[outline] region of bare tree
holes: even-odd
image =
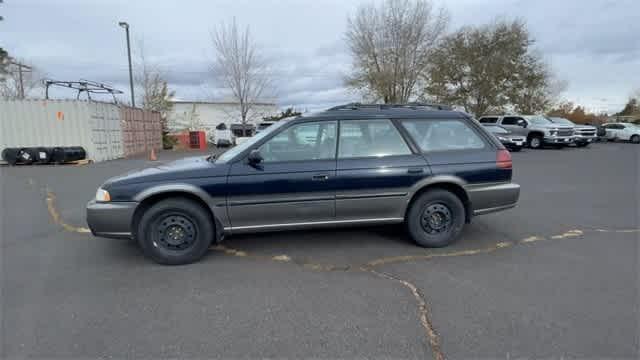
[[[134,77],[135,84],[138,89],[139,98],[138,101],[144,109],[159,112],[164,120],[171,110],[173,106],[171,99],[175,96],[175,92],[168,89],[168,84],[165,79],[166,75],[161,71],[160,67],[147,59],[143,43],[139,42],[138,46],[136,66],[137,71]]]
[[[22,60],[9,59],[4,69],[5,71],[0,82],[0,98],[9,99],[20,99],[23,92],[25,98],[32,97],[42,86],[42,81],[44,76],[38,69]]]
[[[169,90],[165,74],[161,71],[159,66],[149,61],[146,57],[143,43],[141,40],[138,45],[136,73],[134,77],[135,86],[138,88],[137,93],[139,97],[138,103],[142,105],[143,109],[152,111],[156,111],[160,113],[161,119],[163,142],[166,145],[173,145],[173,140],[168,136],[169,132],[168,115],[173,108],[172,98],[175,96],[175,92]]]
[[[405,103],[414,95],[421,76],[430,65],[434,48],[445,33],[449,18],[447,11],[442,8],[435,10],[430,0],[387,0],[378,6],[371,4],[361,6],[354,17],[349,17],[346,35],[347,44],[353,58],[353,72],[345,81],[350,87],[363,91],[366,95],[388,103]]]
[[[231,24],[223,24],[212,33],[212,40],[215,53],[215,60],[212,68],[215,77],[221,81],[231,92],[233,98],[237,101],[242,124],[246,124],[250,113],[255,104],[261,100],[271,88],[272,81],[266,60],[262,57],[256,44],[252,39],[248,26],[244,31],[240,31],[234,18]]]
[[[9,63],[10,57],[7,51],[0,47],[0,82],[4,80],[4,76],[6,73],[6,67],[7,67]]]

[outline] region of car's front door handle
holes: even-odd
[[[408,173],[411,174],[419,174],[424,172],[424,169],[420,168],[410,168],[409,170],[408,168]]]
[[[317,181],[323,181],[328,180],[329,176],[326,174],[317,174],[312,176],[312,180]]]

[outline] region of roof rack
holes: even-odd
[[[110,94],[113,98],[113,103],[118,104],[115,94],[123,94],[123,92],[105,84],[83,79],[76,81],[60,81],[48,79],[44,79],[43,82],[45,86],[45,99],[49,99],[49,87],[53,85],[77,90],[77,94],[76,99],[79,99],[81,95],[84,91],[87,95],[87,99],[91,100],[91,94]]]
[[[365,104],[354,102],[355,103],[350,103],[333,107],[327,110],[329,111],[346,110],[376,109],[374,110],[395,109],[400,108],[417,110],[427,108],[438,110],[445,110],[450,111],[454,109],[448,105],[429,103],[414,102],[403,104]]]

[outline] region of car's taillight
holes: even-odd
[[[509,151],[505,149],[501,149],[503,150],[498,150],[497,154],[496,163],[497,167],[503,169],[511,169],[512,167],[512,160],[511,155]]]

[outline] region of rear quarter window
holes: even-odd
[[[405,120],[400,123],[407,131],[419,148],[424,152],[459,150],[477,150],[487,148],[487,143],[470,126],[463,121],[459,120]]]

